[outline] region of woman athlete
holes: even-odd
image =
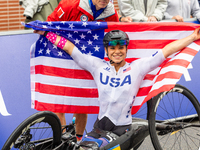
[[[94,125],[92,132],[88,133],[81,144],[81,148],[85,145],[89,145],[94,149],[98,147],[102,147],[106,145],[115,139],[122,135],[131,130],[132,119],[131,112],[131,107],[139,89],[141,83],[145,75],[149,72],[153,70],[161,64],[167,57],[176,52],[181,50],[190,44],[194,41],[200,39],[200,34],[199,32],[200,28],[197,28],[192,34],[182,39],[173,42],[165,46],[162,50],[158,51],[150,57],[144,58],[128,63],[125,60],[127,53],[127,47],[129,43],[129,39],[127,34],[120,30],[113,30],[107,33],[104,37],[103,42],[105,49],[105,51],[110,61],[108,62],[99,58],[81,53],[78,49],[74,44],[64,38],[59,36],[52,32],[42,31],[35,30],[34,32],[47,37],[53,44],[67,52],[79,66],[86,70],[90,72],[94,79],[98,89],[98,99],[100,108],[99,112],[98,117]],[[87,146],[84,148],[87,149]]]

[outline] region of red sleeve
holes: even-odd
[[[59,4],[51,14],[47,17],[47,21],[59,21],[59,16],[57,14],[58,9],[61,8],[62,8],[62,4],[60,2]]]
[[[76,11],[74,10],[77,10],[73,8],[76,8],[78,6],[79,2],[79,0],[62,0],[52,13],[48,16],[47,21],[69,21],[74,17],[72,16],[76,15]]]

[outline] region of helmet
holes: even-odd
[[[128,35],[124,32],[120,30],[113,30],[111,31],[106,34],[105,35],[103,39],[103,41],[104,47],[111,46],[116,46],[117,44],[124,45],[128,46],[129,42],[129,38]],[[114,42],[111,42],[112,41]]]

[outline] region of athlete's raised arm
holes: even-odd
[[[67,52],[70,56],[71,55],[74,48],[74,44],[64,38],[60,36],[55,34],[56,33],[44,31],[38,30],[34,30],[34,33],[41,34],[39,35],[44,35],[48,40],[49,38],[49,41],[53,43],[53,44]]]
[[[198,28],[196,28],[192,34],[182,39],[177,40],[165,46],[162,50],[164,57],[166,58],[172,54],[180,50],[181,50],[193,42],[200,39],[200,35],[199,30],[200,32],[200,27]]]

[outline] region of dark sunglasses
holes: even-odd
[[[109,41],[108,46],[116,46],[118,44],[122,46],[124,45],[128,45],[127,44],[126,40],[112,40],[114,41]]]

